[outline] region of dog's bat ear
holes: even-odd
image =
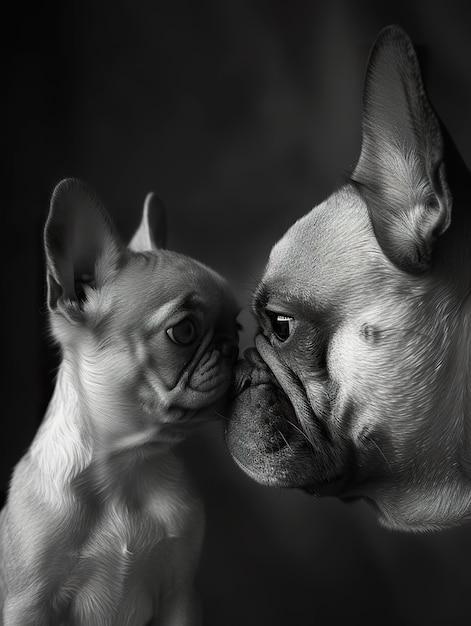
[[[160,199],[151,191],[146,197],[144,204],[142,219],[140,224],[129,244],[129,248],[134,251],[147,251],[165,248],[167,232],[167,220],[165,207]]]
[[[119,265],[125,248],[115,231],[114,227],[99,198],[88,186],[76,179],[65,179],[56,186],[53,192],[44,234],[47,276],[48,306],[51,311],[58,311],[71,318],[80,316],[84,299],[86,286],[99,286],[112,276]]]
[[[367,203],[376,237],[386,255],[400,268],[413,273],[429,269],[434,241],[449,227],[451,216],[451,196],[447,184],[443,159],[443,141],[440,123],[429,102],[422,82],[418,60],[410,39],[398,26],[389,26],[380,32],[370,54],[366,74],[363,101],[362,142],[361,154],[351,179],[358,185]]]

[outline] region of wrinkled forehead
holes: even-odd
[[[142,309],[162,307],[172,302],[181,302],[190,309],[201,310],[213,316],[228,314],[234,315],[237,308],[237,304],[226,280],[215,271],[193,259],[171,251],[161,250],[154,252],[132,254],[113,286],[113,295],[115,302],[126,301],[131,303],[135,313]]]
[[[353,286],[359,286],[366,280],[382,255],[373,233],[365,203],[353,187],[346,186],[335,193],[296,222],[273,248],[261,284],[261,289],[274,298],[278,294],[285,299],[311,300],[315,296],[321,305],[323,299],[330,301],[335,293],[348,290]]]

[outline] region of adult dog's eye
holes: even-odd
[[[179,345],[189,345],[196,339],[197,335],[197,331],[194,323],[190,318],[185,318],[174,326],[167,329],[167,334],[171,340],[175,343]]]
[[[267,312],[270,319],[273,332],[279,340],[283,342],[288,339],[292,331],[294,319],[293,318],[285,315],[271,312]]]

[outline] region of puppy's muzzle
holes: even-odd
[[[201,391],[208,391],[221,383],[221,379],[227,377],[227,368],[232,366],[235,362],[238,356],[238,348],[237,343],[233,339],[226,336],[215,336],[201,357],[197,362],[195,367],[189,378],[189,386],[193,389]]]

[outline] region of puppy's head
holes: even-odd
[[[90,189],[78,180],[64,180],[54,192],[45,232],[45,244],[47,260],[48,299],[53,333],[63,349],[64,361],[72,363],[85,399],[90,405],[90,415],[116,413],[116,419],[111,423],[108,416],[101,421],[106,430],[124,428],[117,417],[127,410],[130,416],[124,431],[138,429],[145,423],[159,439],[179,439],[189,426],[196,423],[193,415],[222,399],[230,384],[232,367],[237,355],[237,305],[226,281],[214,271],[194,260],[163,248],[166,226],[164,208],[152,193],[147,197],[141,223],[128,247],[122,243],[100,201]]]
[[[405,33],[393,26],[380,34],[369,59],[365,88],[362,151],[351,181],[297,222],[273,248],[263,277],[254,295],[253,308],[259,324],[255,345],[238,364],[227,442],[234,459],[253,479],[269,485],[299,488],[316,495],[334,495],[344,498],[364,497],[374,504],[384,525],[415,531],[442,527],[464,520],[471,512],[470,426],[465,423],[471,409],[470,368],[470,220],[455,207],[451,228],[451,194],[445,169],[444,143],[440,125],[425,96],[414,51]],[[455,203],[460,199],[458,188],[453,184]]]

